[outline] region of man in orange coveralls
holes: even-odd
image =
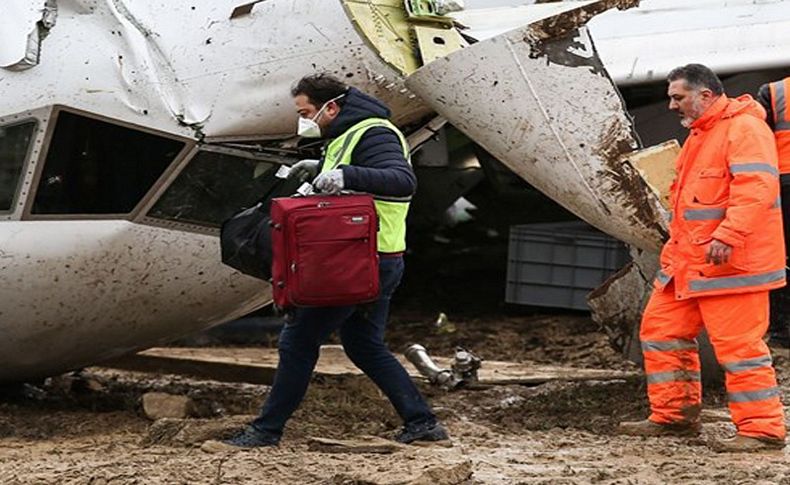
[[[763,340],[769,321],[769,290],[785,285],[785,263],[775,138],[765,122],[765,110],[747,94],[734,100],[724,95],[722,83],[710,69],[697,63],[674,69],[668,76],[669,109],[677,111],[682,125],[691,131],[676,162],[677,175],[671,189],[672,219],[670,223],[670,238],[661,252],[661,268],[655,280],[655,288],[643,315],[640,336],[644,359],[651,413],[647,420],[620,423],[619,433],[642,436],[691,436],[699,434],[701,398],[700,363],[696,338],[704,325],[719,361],[726,373],[726,386],[732,419],[738,430],[734,438],[714,440],[708,443],[716,452],[753,451],[784,448],[786,433],[783,411],[769,349]]]

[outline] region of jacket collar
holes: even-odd
[[[691,128],[693,130],[706,130],[711,128],[723,115],[729,103],[729,100],[726,95],[722,94],[700,117],[692,123]]]

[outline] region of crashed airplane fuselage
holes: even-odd
[[[409,14],[402,0],[229,1],[206,0],[168,5],[142,0],[12,0],[0,5],[0,286],[0,381],[36,378],[87,365],[226,321],[269,302],[269,286],[220,264],[217,233],[221,222],[239,208],[284,191],[274,175],[281,164],[290,164],[316,149],[294,140],[296,119],[288,91],[295,79],[318,70],[331,73],[389,103],[399,126],[417,128],[439,112],[506,163],[512,170],[587,221],[641,248],[656,248],[663,232],[657,200],[631,168],[618,162],[621,153],[640,147],[628,115],[582,24],[591,16],[613,6],[628,7],[637,2],[622,0],[564,2],[558,8],[535,5],[544,11],[519,25],[531,24],[470,46],[449,18]]]
[[[288,91],[296,78],[318,71],[327,71],[385,100],[393,109],[396,122],[404,126],[430,116],[430,109],[404,88],[403,77],[420,64],[410,44],[398,49],[396,40],[409,32],[401,2],[306,1],[274,0],[249,3],[209,0],[169,5],[164,12],[160,2],[121,0],[4,1],[0,8],[0,281],[0,381],[36,378],[83,366],[232,319],[270,302],[269,285],[231,270],[220,263],[217,233],[221,222],[236,210],[276,193],[281,183],[273,176],[280,164],[292,163],[303,156],[293,140],[297,120]],[[255,150],[230,143],[253,141],[264,148]],[[389,43],[396,46],[380,52]]]

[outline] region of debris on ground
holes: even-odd
[[[406,446],[391,440],[373,436],[362,436],[351,440],[345,440],[311,437],[308,441],[308,450],[313,451],[331,453],[350,453],[354,454],[363,453],[371,453],[386,454],[393,453]]]
[[[481,359],[461,347],[456,348],[455,356],[449,369],[439,367],[429,355],[424,347],[418,344],[413,344],[406,349],[404,356],[417,370],[420,374],[428,379],[430,383],[449,391],[475,384],[479,381],[478,370],[481,366]]]
[[[81,374],[101,384],[93,390],[45,383],[34,386],[38,391],[3,392],[0,396],[0,484],[94,483],[133,484],[205,483],[262,484],[300,483],[321,484],[537,484],[790,483],[790,451],[754,454],[747,461],[712,452],[705,443],[734,434],[723,389],[705,389],[701,439],[627,437],[614,434],[619,421],[643,419],[648,411],[643,377],[545,381],[527,384],[501,384],[449,393],[424,382],[417,382],[450,434],[454,447],[399,446],[390,439],[402,423],[380,391],[365,377],[342,374],[315,376],[302,405],[288,425],[280,446],[242,451],[225,448],[208,453],[201,450],[206,443],[220,443],[244,428],[259,410],[269,388],[264,385],[225,382],[184,376],[90,367]],[[607,343],[607,339],[587,317],[574,315],[457,319],[457,332],[451,339],[435,335],[431,326],[415,327],[394,325],[389,335],[391,348],[401,352],[409,341],[420,341],[446,365],[458,345],[485,353],[484,370],[490,362],[517,362],[522,368],[563,367],[602,373],[634,371]],[[199,418],[148,420],[141,407],[142,396],[151,391],[189,397],[206,414]],[[774,356],[783,393],[790,393],[790,361],[782,355]],[[382,453],[357,447],[382,443],[396,447],[396,453]],[[343,443],[339,449],[320,449],[320,443]],[[412,315],[398,315],[396,322],[415,321]]]
[[[194,403],[189,397],[159,392],[150,392],[142,395],[142,404],[145,414],[149,419],[154,420],[165,418],[185,418],[196,415],[196,411]]]

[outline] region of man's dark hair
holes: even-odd
[[[674,69],[670,72],[667,78],[669,82],[675,81],[681,79],[685,80],[688,87],[691,89],[697,90],[705,88],[710,90],[717,96],[723,94],[724,90],[723,84],[716,74],[709,67],[699,64],[689,64]]]
[[[328,101],[341,95],[348,91],[348,86],[330,74],[324,73],[320,73],[302,77],[291,90],[291,94],[294,98],[299,95],[304,95],[309,99],[310,103],[318,107],[322,105]],[[342,106],[344,99],[342,98],[336,101]]]

